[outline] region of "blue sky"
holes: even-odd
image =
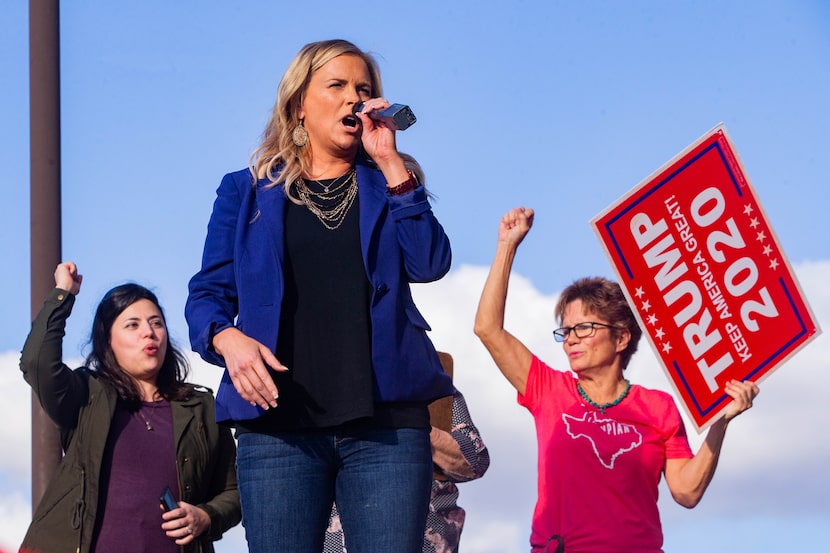
[[[397,138],[400,149],[416,156],[425,168],[435,210],[453,242],[454,269],[441,283],[416,287],[416,296],[433,329],[433,341],[456,356],[456,377],[494,459],[485,478],[462,486],[461,504],[469,511],[463,544],[468,553],[525,551],[535,490],[535,447],[531,421],[471,333],[472,316],[494,247],[497,219],[508,209],[521,204],[536,209],[537,221],[516,260],[507,325],[544,359],[563,369],[561,354],[549,338],[555,294],[577,276],[613,273],[588,221],[714,125],[723,121],[822,327],[830,314],[830,253],[827,178],[830,78],[830,5],[822,1],[572,1],[364,3],[245,1],[81,1],[63,2],[61,14],[63,258],[77,261],[85,279],[65,341],[66,358],[79,357],[95,304],[107,289],[128,279],[154,287],[166,308],[173,336],[187,349],[183,310],[187,281],[197,269],[214,193],[223,174],[244,167],[271,110],[278,80],[294,53],[306,42],[341,36],[378,56],[387,99],[412,106],[419,122]],[[702,542],[710,552],[799,550],[825,539],[818,526],[830,520],[827,440],[821,437],[830,420],[824,405],[830,345],[822,335],[767,379],[755,408],[731,427],[719,472],[703,504],[688,512],[661,498],[667,552],[697,551]],[[0,521],[0,547],[17,545],[29,514],[28,391],[15,366],[30,320],[29,265],[28,19],[25,1],[4,6],[4,31],[0,36],[0,165],[7,168],[0,217],[4,317],[0,317],[0,373],[5,391],[0,414],[22,422],[0,433]],[[631,369],[634,382],[671,389],[650,350],[642,347]],[[213,386],[219,372],[197,363],[194,378]],[[221,551],[240,551],[241,531],[237,530],[219,545]]]

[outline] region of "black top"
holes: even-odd
[[[359,203],[356,197],[341,225],[331,231],[304,205],[286,202],[284,238],[285,242],[284,290],[276,356],[290,370],[286,373],[271,372],[279,391],[278,408],[266,411],[259,419],[236,422],[238,432],[252,431],[265,433],[345,426],[370,427],[429,427],[429,411],[424,403],[375,403],[372,361],[370,305],[372,289],[363,264],[359,225]],[[314,192],[332,181],[309,181],[308,186]]]

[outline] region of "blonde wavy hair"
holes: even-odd
[[[263,133],[262,142],[251,154],[249,168],[255,181],[266,178],[269,182],[267,187],[284,186],[286,195],[298,204],[300,199],[292,197],[289,184],[295,181],[308,169],[312,153],[309,146],[297,147],[292,140],[292,132],[300,123],[298,115],[312,75],[329,61],[341,55],[356,55],[366,63],[370,77],[372,97],[382,96],[382,85],[379,67],[372,55],[364,52],[350,42],[342,39],[334,39],[308,43],[300,50],[288,66],[279,83],[276,101],[270,118]],[[413,157],[401,153],[407,166],[423,182],[423,172]]]

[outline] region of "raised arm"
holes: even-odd
[[[54,273],[56,286],[44,303],[43,307],[35,319],[22,351],[20,361],[20,368],[26,381],[32,388],[45,412],[61,428],[72,428],[76,425],[78,413],[87,398],[87,388],[84,379],[62,362],[62,341],[64,336],[66,321],[70,314],[74,303],[75,295],[79,293],[82,279],[74,263],[65,262],[58,265]]]
[[[714,475],[729,422],[744,411],[752,407],[753,400],[759,392],[758,386],[752,382],[741,382],[733,380],[727,384],[725,391],[733,400],[725,414],[709,428],[707,435],[697,454],[692,459],[667,459],[665,470],[666,482],[675,501],[686,508],[693,508],[700,502]]]
[[[518,247],[531,228],[534,215],[533,210],[520,207],[508,211],[500,220],[496,253],[481,296],[475,320],[474,331],[491,355],[499,369],[520,394],[524,395],[532,354],[525,345],[504,329],[504,317],[509,278],[513,263]]]

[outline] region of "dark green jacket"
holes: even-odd
[[[88,553],[91,545],[101,491],[99,485],[102,460],[117,399],[116,391],[92,371],[83,367],[73,371],[61,361],[65,323],[74,303],[74,295],[55,288],[34,322],[22,353],[20,365],[25,379],[32,388],[44,410],[59,427],[64,455],[38,506],[21,548],[42,553]],[[241,521],[241,513],[235,470],[236,448],[229,429],[216,425],[213,397],[209,390],[195,389],[188,400],[171,402],[180,499],[204,509],[211,518],[210,529],[182,550],[187,553],[210,553],[214,551],[212,542],[221,538],[222,533]]]

